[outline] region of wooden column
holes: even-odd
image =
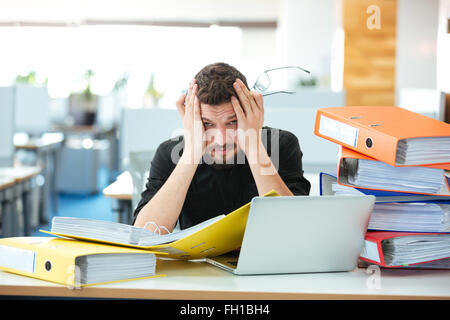
[[[344,58],[344,87],[347,92],[347,105],[395,105],[395,72],[396,50],[396,22],[397,0],[343,0],[343,24],[345,35]]]

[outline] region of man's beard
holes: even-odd
[[[233,156],[228,159],[224,158],[220,159],[211,155],[211,151],[215,148],[210,148],[204,155],[204,162],[212,167],[217,170],[228,170],[234,168],[239,164],[245,163],[245,156],[243,152],[237,147],[233,143],[233,149],[227,152],[233,152]]]

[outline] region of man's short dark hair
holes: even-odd
[[[197,95],[201,104],[202,103],[212,105],[217,105],[231,101],[231,96],[237,96],[233,86],[234,81],[238,78],[248,87],[248,85],[245,76],[235,68],[225,63],[214,63],[206,66],[199,71],[195,77],[198,87],[198,91]]]

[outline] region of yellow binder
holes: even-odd
[[[167,257],[184,260],[191,259],[198,259],[217,256],[235,250],[241,246],[249,212],[251,202],[246,204],[230,213],[223,218],[200,230],[186,237],[167,244],[148,246],[128,245],[129,247],[149,250],[153,250],[157,252],[167,253]],[[80,240],[91,241],[97,241],[120,246],[124,246],[124,244],[97,240],[70,235],[44,231],[44,232],[59,236],[75,238]],[[266,196],[280,196],[277,192],[273,190],[263,195]]]
[[[119,255],[125,259],[136,256],[128,254],[140,254],[139,259],[147,265],[152,266],[153,264],[153,269],[146,271],[147,275],[139,278],[146,278],[154,276],[154,266],[156,259],[154,259],[154,252],[90,242],[48,237],[15,237],[0,239],[0,269],[6,271],[31,277],[66,285],[71,288],[75,287],[92,285],[100,283],[83,283],[80,267],[81,258],[89,256],[110,254],[109,257]],[[119,279],[101,282],[104,283],[121,281],[134,279],[123,276]],[[115,266],[110,265],[103,271],[111,271]],[[113,271],[121,271],[118,269]]]
[[[223,218],[203,229],[189,236],[171,243],[148,247],[146,248],[155,250],[159,252],[167,252],[169,257],[180,259],[197,259],[218,256],[236,249],[241,246],[245,230],[251,202],[250,202],[230,213]],[[263,196],[280,196],[277,192],[273,190]]]

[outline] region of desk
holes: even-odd
[[[157,273],[168,275],[162,277],[123,282],[89,287],[75,290],[71,290],[61,285],[4,272],[0,272],[0,295],[70,297],[111,298],[174,299],[219,299],[223,300],[240,299],[395,299],[450,299],[450,270],[418,270],[382,269],[379,290],[367,285],[373,273],[367,273],[365,269],[356,269],[351,272],[255,276],[236,276],[204,262],[194,262],[157,259]]]
[[[125,171],[119,175],[115,181],[106,187],[103,191],[104,196],[113,199],[113,210],[118,213],[118,222],[130,224],[132,223],[132,204],[132,200],[133,186],[131,174],[127,171]]]
[[[14,136],[14,143],[16,150],[24,150],[34,152],[37,158],[37,165],[42,167],[42,175],[44,176],[45,182],[42,190],[40,206],[40,220],[45,223],[48,222],[49,217],[48,212],[48,199],[52,200],[51,201],[53,212],[58,212],[58,198],[56,182],[59,154],[64,141],[64,134],[53,132],[55,133],[45,133],[41,136],[37,138],[28,136],[27,134],[17,133]]]
[[[41,167],[0,167],[0,178],[10,180],[15,184],[4,191],[12,189],[12,195],[4,194],[7,197],[12,197],[11,202],[11,220],[6,220],[12,222],[12,230],[4,229],[2,236],[9,236],[30,235],[31,231],[30,215],[31,209],[31,199],[30,192],[35,185],[34,179],[41,171]],[[15,203],[18,199],[22,202],[22,207],[21,214],[15,210]],[[23,230],[19,227],[23,223]]]

